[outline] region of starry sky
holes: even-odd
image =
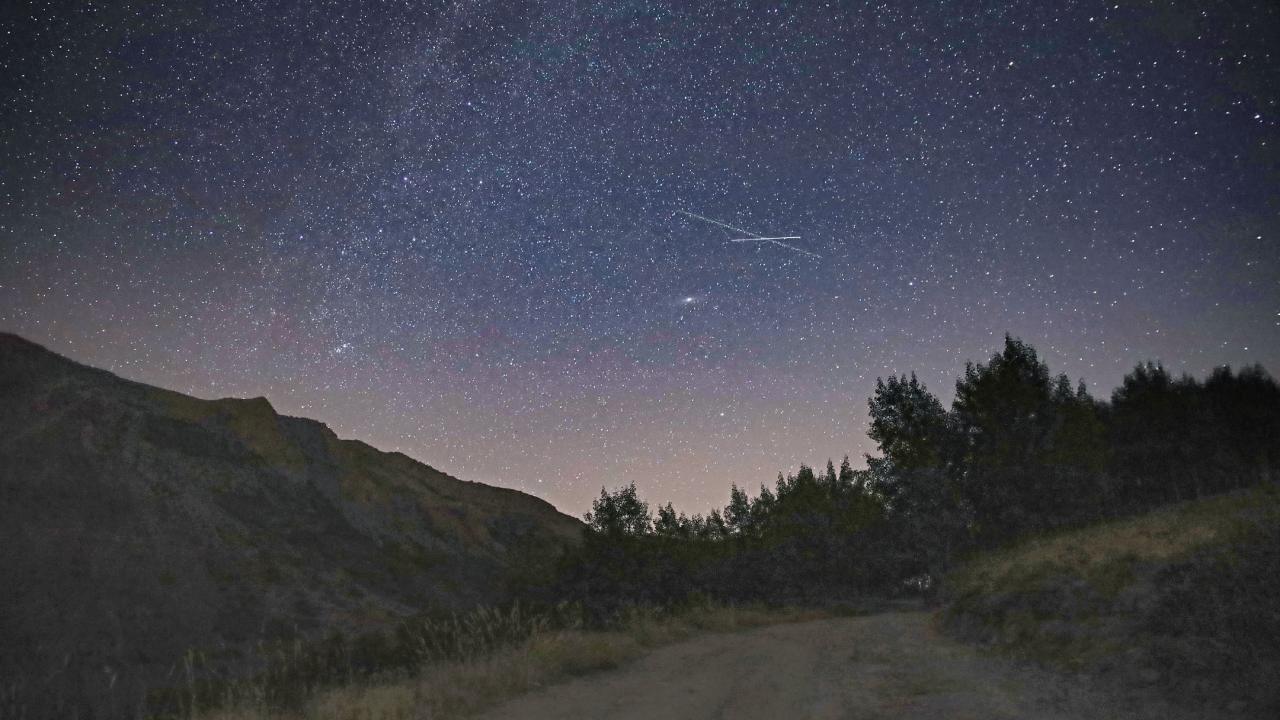
[[[1083,378],[1104,398],[1136,361],[1156,358],[1178,373],[1255,362],[1280,370],[1280,9],[1274,2],[681,2],[20,2],[0,11],[0,325],[87,364],[204,398],[266,395],[281,413],[318,418],[340,434],[407,454],[461,478],[526,490],[580,516],[601,487],[636,482],[643,496],[694,512],[725,503],[731,481],[753,489],[783,470],[874,450],[866,435],[866,400],[877,376],[914,370],[947,403],[964,361],[988,359],[1007,331],[1034,344],[1055,371]],[[729,241],[746,237],[681,210],[767,236],[799,236],[787,246]]]

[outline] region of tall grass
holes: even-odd
[[[581,605],[565,604],[533,610],[519,605],[421,617],[403,622],[391,630],[352,637],[337,633],[309,642],[298,637],[260,642],[246,653],[189,650],[170,666],[159,687],[143,693],[134,682],[114,684],[108,696],[69,686],[42,685],[13,676],[0,683],[0,720],[33,720],[37,718],[104,717],[155,720],[288,720],[306,718],[365,720],[464,717],[532,689],[591,672],[618,667],[651,648],[710,632],[722,632],[830,616],[850,609],[809,610],[718,604],[706,598],[695,598],[677,607],[633,606],[588,623]]]
[[[422,668],[451,663],[473,663],[556,629],[565,630],[581,627],[581,613],[576,606],[566,604],[533,612],[517,604],[504,608],[479,608],[470,612],[420,617],[402,622],[394,630],[351,637],[336,632],[319,641],[306,642],[301,639],[259,643],[252,655],[238,662],[212,661],[206,654],[192,649],[171,667],[165,688],[150,692],[143,702],[145,718],[172,719],[216,716],[220,709],[250,710],[257,715],[288,717],[305,711],[313,698],[327,688],[397,681],[420,673]]]
[[[736,607],[701,602],[674,609],[643,607],[621,611],[607,629],[585,629],[577,606],[562,605],[540,613],[530,613],[516,606],[508,610],[483,609],[452,617],[406,624],[396,632],[395,649],[408,653],[409,663],[363,674],[351,659],[341,661],[325,682],[312,673],[295,670],[306,661],[285,658],[279,670],[225,686],[222,695],[203,700],[199,687],[189,688],[190,699],[176,708],[176,717],[204,720],[291,720],[298,717],[325,720],[391,720],[413,718],[452,718],[468,716],[522,693],[569,678],[622,665],[651,648],[707,632],[721,632],[830,616],[831,611]]]

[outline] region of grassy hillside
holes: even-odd
[[[1147,686],[1214,713],[1258,715],[1280,710],[1280,605],[1280,486],[1265,486],[1172,506],[1141,516],[1047,536],[977,558],[948,577],[943,588],[947,604],[940,618],[948,632],[1062,669],[1092,673],[1126,687]]]

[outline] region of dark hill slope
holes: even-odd
[[[263,639],[293,631],[311,635],[337,628],[352,633],[427,608],[452,608],[501,601],[515,566],[550,558],[580,537],[581,524],[541,500],[519,492],[458,480],[402,455],[383,453],[361,442],[342,440],[320,422],[278,415],[265,399],[205,401],[130,381],[75,363],[13,335],[0,334],[0,578],[0,677],[11,685],[41,685],[94,698],[118,676],[113,692],[136,693],[120,683],[154,684],[188,648],[242,650]]]
[[[1175,701],[1193,717],[1280,717],[1280,555],[1280,486],[1269,482],[1250,489],[1166,507],[1143,515],[1049,535],[976,558],[946,578],[943,591],[949,603],[940,615],[944,627],[958,635],[1060,668],[1089,675],[1126,691],[1147,688]]]

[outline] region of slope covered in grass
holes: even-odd
[[[1280,487],[1269,485],[1168,507],[1144,515],[1039,538],[976,558],[949,576],[943,588],[947,604],[940,617],[948,632],[1060,668],[1093,673],[1126,687],[1148,686],[1214,713],[1264,715],[1280,708],[1280,602]]]

